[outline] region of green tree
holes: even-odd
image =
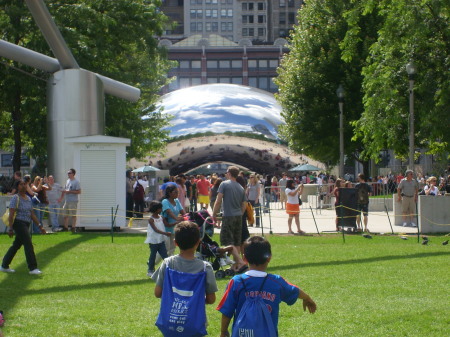
[[[169,134],[161,128],[168,124],[168,117],[159,113],[153,113],[159,88],[168,82],[165,75],[172,64],[167,60],[165,50],[158,47],[158,42],[155,36],[160,35],[167,19],[158,8],[160,0],[114,0],[74,0],[60,1],[46,1],[49,10],[79,65],[83,68],[140,88],[142,92],[141,98],[138,103],[132,103],[107,95],[105,99],[106,113],[106,134],[113,136],[131,138],[132,142],[127,157],[141,157],[151,152],[160,151]],[[40,79],[47,79],[49,74],[5,59],[7,66],[0,69],[1,94],[0,123],[1,134],[0,147],[14,146],[14,171],[20,167],[20,154],[24,146],[32,156],[44,156],[46,152],[46,123],[45,82]],[[53,57],[50,50],[35,23],[24,1],[0,0],[0,18],[1,38],[10,42]]]
[[[344,57],[344,41],[349,29],[348,20],[360,21],[359,13],[351,12],[352,6],[351,1],[336,1],[317,0],[308,2],[299,10],[299,24],[295,27],[290,40],[290,53],[283,58],[276,82],[279,88],[278,99],[283,108],[282,114],[286,123],[281,129],[282,135],[289,140],[289,146],[297,152],[302,152],[315,159],[333,165],[339,161],[339,111],[336,90],[341,82],[346,92],[344,108],[344,142],[346,155],[362,162],[367,173],[367,163],[360,154],[363,153],[364,147],[360,139],[353,139],[353,129],[351,124],[359,119],[363,111],[362,71],[370,44],[376,34],[374,17],[362,23],[361,29],[352,31],[352,57]]]
[[[406,158],[408,153],[409,115],[409,84],[405,66],[412,59],[417,67],[414,90],[415,112],[415,146],[427,149],[430,154],[445,154],[450,152],[450,60],[449,56],[450,46],[450,31],[449,26],[450,2],[438,0],[367,0],[362,2],[361,11],[362,15],[370,15],[376,10],[381,18],[382,25],[378,30],[378,38],[371,46],[367,64],[363,69],[364,111],[360,119],[354,123],[355,129],[355,138],[364,141],[366,154],[375,158],[383,148],[394,149],[397,156]],[[352,29],[358,29],[358,25],[354,24]]]

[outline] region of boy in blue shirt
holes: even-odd
[[[244,245],[244,261],[249,264],[249,270],[244,274],[235,276],[228,284],[224,295],[217,308],[222,313],[221,330],[221,337],[229,336],[228,329],[232,317],[237,318],[246,299],[246,296],[262,296],[262,297],[270,312],[273,324],[278,335],[278,328],[279,305],[281,301],[285,302],[289,305],[293,305],[299,298],[303,300],[303,306],[304,310],[308,309],[310,313],[316,312],[316,305],[309,295],[302,291],[296,286],[291,284],[284,280],[281,276],[267,273],[267,267],[271,259],[271,245],[265,238],[258,236],[253,236],[246,241]],[[259,290],[264,279],[266,280],[260,293]],[[243,282],[247,291],[243,291],[244,287]]]

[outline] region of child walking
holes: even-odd
[[[145,242],[149,244],[150,250],[150,254],[148,262],[148,271],[147,276],[152,277],[155,270],[155,263],[157,254],[158,252],[162,259],[167,258],[168,256],[165,243],[164,236],[170,237],[172,233],[165,231],[165,226],[168,225],[167,220],[160,215],[162,211],[162,203],[158,201],[152,201],[149,206],[149,211],[151,215],[148,222],[147,235]]]
[[[157,282],[154,291],[155,297],[161,298],[160,312],[156,324],[164,336],[202,336],[207,335],[206,326],[206,315],[205,304],[213,304],[216,298],[217,286],[212,266],[207,262],[195,258],[195,252],[201,240],[198,225],[189,221],[183,221],[175,226],[175,242],[180,250],[179,254],[165,259],[158,270],[153,274],[152,279]]]
[[[303,300],[303,309],[308,308],[310,313],[316,312],[316,303],[312,300],[310,296],[296,286],[285,281],[281,276],[273,274],[268,274],[266,271],[272,255],[270,243],[264,238],[259,236],[253,236],[244,243],[244,261],[249,264],[249,270],[244,274],[234,276],[228,284],[223,297],[217,308],[222,314],[221,327],[221,337],[229,336],[228,327],[234,315],[234,323],[235,325],[247,296],[261,296],[270,313],[271,321],[276,335],[278,336],[278,327],[279,305],[282,301],[292,306],[299,298]],[[249,330],[257,329],[263,323],[255,321],[253,326]]]

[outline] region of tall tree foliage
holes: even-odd
[[[335,91],[340,82],[347,91],[344,108],[345,122],[345,153],[358,159],[377,158],[381,149],[393,148],[398,156],[406,156],[408,147],[408,79],[405,69],[406,64],[413,59],[418,69],[415,90],[416,119],[415,126],[416,144],[435,154],[449,152],[450,123],[449,38],[449,21],[450,5],[449,1],[429,0],[308,0],[299,12],[299,22],[291,37],[291,51],[284,59],[279,70],[279,76],[276,81],[279,87],[278,99],[283,107],[283,113],[286,123],[281,132],[290,142],[290,146],[298,152],[302,151],[316,159],[329,163],[337,163],[339,154],[338,103]]]
[[[105,99],[106,107],[106,134],[113,136],[131,138],[132,142],[128,152],[128,157],[141,157],[151,152],[160,151],[169,134],[161,129],[167,125],[167,118],[160,114],[148,113],[154,109],[143,109],[154,106],[159,88],[166,83],[165,75],[170,65],[163,50],[157,47],[158,42],[154,37],[161,34],[166,18],[158,9],[160,0],[114,0],[73,0],[57,1],[51,0],[46,2],[50,12],[79,65],[83,68],[140,88],[143,93],[138,103],[132,103],[107,95]],[[15,145],[14,170],[20,166],[20,154],[22,146],[26,147],[32,156],[44,156],[46,151],[46,83],[42,80],[48,78],[49,74],[8,60],[3,61],[9,65],[0,67],[1,99],[0,118],[0,147]],[[0,0],[0,22],[1,38],[10,42],[53,57],[49,48],[34,21],[24,1]],[[28,76],[15,69],[20,69],[37,77]]]
[[[366,147],[367,154],[374,157],[384,148],[394,149],[398,157],[406,158],[408,153],[409,115],[409,84],[405,66],[412,59],[417,67],[414,90],[415,112],[415,146],[427,149],[430,154],[441,154],[450,153],[450,28],[449,24],[450,2],[438,0],[365,0],[360,8],[362,15],[369,15],[377,10],[383,24],[378,31],[378,40],[371,46],[367,66],[363,68],[364,111],[360,119],[355,124],[355,139],[361,139]],[[353,25],[352,29],[357,29],[358,25]]]
[[[336,1],[316,0],[307,2],[299,11],[299,23],[295,28],[290,40],[290,53],[284,57],[276,82],[279,87],[278,99],[283,107],[283,116],[287,124],[280,131],[290,142],[290,146],[298,152],[304,152],[313,158],[329,164],[337,164],[339,157],[339,111],[336,90],[341,82],[346,92],[344,107],[344,133],[345,153],[355,159],[362,160],[359,155],[363,149],[363,144],[358,140],[352,140],[353,134],[351,123],[359,119],[363,111],[362,98],[362,77],[361,73],[368,50],[368,45],[373,38],[375,22],[367,21],[360,31],[355,33],[354,39],[360,38],[354,49],[354,57],[344,61],[341,45],[348,30],[348,24],[344,14],[351,8],[350,1]]]

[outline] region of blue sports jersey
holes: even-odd
[[[242,274],[233,277],[228,284],[223,297],[217,308],[220,312],[228,317],[237,318],[245,301],[245,296],[257,296],[265,275],[260,277],[250,276],[246,274]],[[272,318],[274,326],[278,335],[278,328],[277,330],[279,311],[279,305],[282,300],[289,305],[293,305],[298,298],[300,291],[298,287],[289,283],[280,276],[273,274],[269,274],[261,292],[261,295],[268,308]],[[246,294],[244,292],[242,282],[245,282]]]

